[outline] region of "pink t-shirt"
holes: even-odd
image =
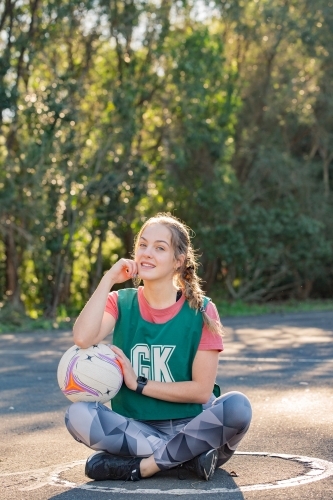
[[[172,305],[164,309],[155,309],[150,306],[144,296],[143,292],[143,288],[142,286],[138,288],[138,298],[140,313],[144,320],[152,323],[161,324],[166,322],[173,318],[181,309],[185,301],[184,295]],[[221,336],[212,333],[205,324],[203,327],[201,340],[199,344],[198,350],[214,350],[223,351],[223,344]],[[117,321],[118,317],[118,295],[117,291],[113,291],[109,294],[106,305],[105,311],[112,315]],[[209,302],[206,309],[207,314],[213,319],[219,320],[219,316],[215,305],[211,302]]]

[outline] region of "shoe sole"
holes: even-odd
[[[218,458],[218,455],[216,450],[212,450],[207,453],[205,458],[210,460],[207,464],[207,460],[205,460],[205,464],[202,464],[203,474],[203,478],[207,481],[211,479],[213,477],[215,470]],[[209,454],[213,454],[212,458]],[[207,471],[208,467],[209,469],[207,473]]]

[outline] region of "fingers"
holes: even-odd
[[[111,274],[113,278],[115,283],[120,283],[132,278],[137,275],[137,266],[136,262],[130,259],[126,259],[122,258],[114,264],[110,270]]]
[[[121,349],[114,345],[109,344],[110,349],[115,353],[118,354],[122,354],[124,355],[123,351]]]
[[[132,390],[135,390],[137,386],[137,376],[134,371],[130,361],[121,349],[111,344],[110,347],[115,354],[117,360],[120,364],[122,368],[125,383],[128,388]]]
[[[128,360],[128,359],[124,353],[121,349],[113,345],[110,345],[111,350],[115,353],[116,356],[119,361],[123,363],[130,360]]]
[[[129,278],[132,278],[137,275],[137,265],[135,261],[127,259],[122,259],[124,260],[123,267],[128,275]]]

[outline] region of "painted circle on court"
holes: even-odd
[[[278,480],[273,483],[260,483],[252,485],[246,485],[235,488],[213,487],[209,489],[183,488],[166,490],[162,490],[154,488],[138,488],[132,490],[120,487],[109,487],[102,484],[77,484],[60,478],[60,474],[78,465],[84,464],[85,460],[78,461],[57,467],[48,477],[46,483],[51,486],[57,486],[67,488],[72,488],[109,493],[128,494],[146,494],[183,495],[196,493],[197,494],[235,493],[253,491],[258,491],[283,488],[299,486],[324,479],[333,475],[333,462],[311,457],[260,452],[236,452],[237,455],[265,456],[267,457],[293,461],[303,465],[308,468],[308,472],[304,474],[284,480]]]

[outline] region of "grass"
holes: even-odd
[[[222,318],[260,315],[276,313],[308,312],[313,311],[333,311],[333,300],[313,300],[300,301],[292,300],[280,302],[271,302],[263,304],[253,303],[248,303],[240,301],[230,301],[226,300],[216,293],[212,293],[211,297],[217,308]],[[19,313],[0,310],[0,334],[25,332],[70,330],[72,329],[75,318],[65,317],[63,315],[55,320],[43,318],[34,319]]]
[[[11,333],[23,333],[39,331],[64,330],[71,330],[75,320],[68,318],[49,319],[43,318],[34,319],[22,314],[16,313],[4,314],[0,313],[0,334]]]

